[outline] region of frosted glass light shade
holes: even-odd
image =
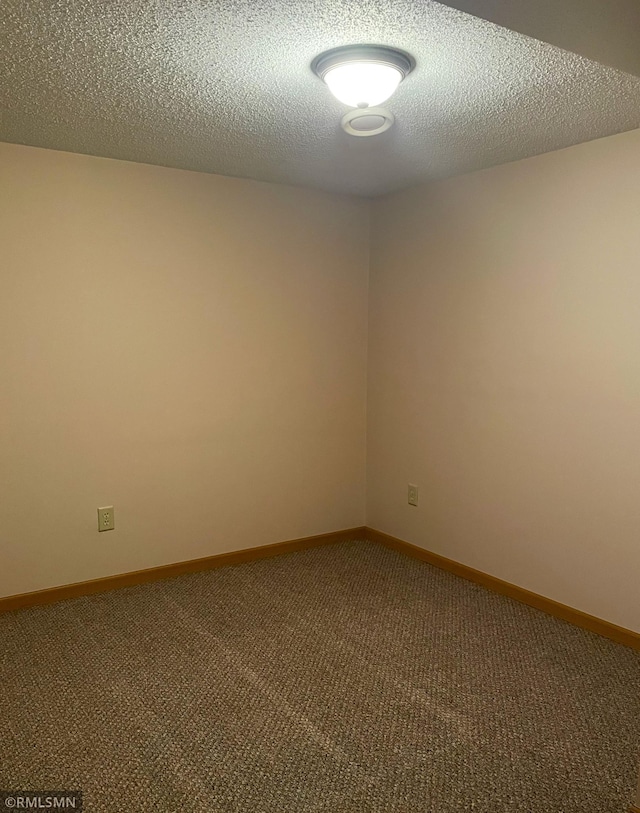
[[[354,62],[339,65],[329,70],[323,78],[334,96],[340,101],[352,107],[375,107],[387,100],[394,92],[403,78],[402,72],[392,65],[370,62]]]
[[[409,54],[391,47],[379,45],[349,45],[332,49],[317,56],[311,64],[311,68],[327,85],[335,97],[345,104],[355,108],[375,107],[387,100],[393,93],[401,81],[414,69],[415,61]]]

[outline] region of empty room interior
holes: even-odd
[[[56,807],[97,812],[218,813],[640,813],[640,654],[640,2],[636,0],[317,0],[5,0],[0,9],[0,808]]]

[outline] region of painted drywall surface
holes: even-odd
[[[636,595],[640,552],[640,132],[633,132],[401,193],[374,202],[372,213],[369,343],[367,524],[376,528],[566,604],[634,630],[640,630],[640,608]],[[419,507],[407,506],[407,483],[420,486]]]
[[[535,3],[523,0],[438,0],[445,5],[475,15],[512,30],[582,55],[587,58],[632,74],[640,75],[640,53],[638,38],[640,27],[640,6],[636,0],[539,0]]]
[[[28,591],[364,524],[367,285],[368,281],[368,202],[311,191],[18,146],[0,143],[0,596]],[[97,534],[96,507],[115,505],[116,531]]]

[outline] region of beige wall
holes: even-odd
[[[369,344],[367,524],[569,605],[634,630],[640,630],[640,607],[636,594],[640,557],[640,134],[636,131],[376,200],[372,215]],[[408,507],[406,489],[410,481],[420,487],[419,507]]]
[[[373,205],[369,341],[369,390],[366,404],[369,203],[316,192],[0,143],[0,596],[363,524],[365,520],[365,417],[368,408],[367,524],[633,630],[640,630],[640,612],[633,598],[640,548],[640,135],[634,132],[379,199]],[[115,504],[117,531],[97,534],[95,508]],[[406,505],[407,483],[420,486],[419,508]]]
[[[364,522],[366,323],[368,271],[368,202],[305,190],[4,144],[0,148],[0,596],[360,525]],[[116,506],[116,531],[97,534],[96,508],[107,503]]]

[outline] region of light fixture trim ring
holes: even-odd
[[[350,45],[335,48],[319,54],[311,63],[312,70],[323,80],[328,72],[335,67],[356,62],[368,62],[388,65],[395,68],[400,72],[403,80],[414,68],[416,63],[411,55],[401,50],[387,46],[373,45]]]

